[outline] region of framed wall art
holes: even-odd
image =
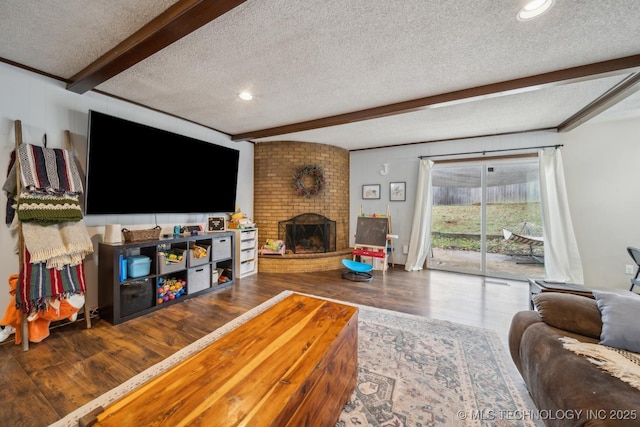
[[[406,182],[390,182],[390,201],[406,201]]]
[[[362,186],[362,199],[380,199],[381,190],[381,186],[378,184],[368,184]]]
[[[222,231],[226,230],[226,218],[224,217],[209,217],[208,220],[208,224],[207,231]]]

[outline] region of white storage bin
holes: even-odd
[[[241,263],[240,266],[240,275],[251,272],[255,269],[255,261],[251,260],[253,261],[246,261]]]
[[[256,231],[254,230],[252,231],[242,232],[241,235],[242,240],[252,240],[256,238]]]
[[[241,262],[254,259],[255,257],[255,249],[252,249],[248,250],[244,250],[240,252],[240,262]]]
[[[250,249],[255,248],[255,240],[249,240],[247,241],[241,241],[240,244],[240,250]]]

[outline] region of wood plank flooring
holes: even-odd
[[[341,278],[342,270],[313,273],[287,274],[263,273],[237,280],[233,286],[190,299],[116,326],[95,318],[92,329],[85,329],[83,322],[52,329],[51,336],[40,343],[32,344],[27,352],[10,340],[0,344],[0,426],[46,426],[219,327],[284,290],[291,290],[309,294],[491,329],[497,332],[506,348],[508,330],[513,313],[528,309],[528,286],[525,282],[487,278],[430,270],[407,272],[399,268],[392,268],[384,276],[378,271],[371,282],[353,282]]]

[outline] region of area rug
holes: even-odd
[[[358,306],[358,373],[357,386],[338,420],[337,427],[368,426],[392,427],[463,426],[535,426],[532,415],[536,409],[528,398],[513,366],[506,358],[506,352],[494,331],[338,301],[336,302]],[[52,425],[57,427],[78,425],[78,419],[100,406],[104,407],[213,342],[226,333],[252,318],[292,293],[285,291],[132,378],[126,382],[83,406]]]
[[[341,427],[364,426],[395,427],[460,426],[530,426],[541,425],[536,419],[537,413],[514,366],[506,356],[506,352],[498,336],[494,331],[364,306],[359,306],[358,376],[356,389],[345,407],[337,425]]]

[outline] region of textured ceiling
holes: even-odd
[[[514,18],[523,1],[505,0],[480,0],[472,2],[423,0],[384,1],[380,0],[248,0],[188,35],[96,86],[97,90],[183,118],[232,135],[298,123],[483,86],[640,54],[640,4],[637,0],[579,1],[556,1],[552,9],[535,21],[521,22]],[[417,142],[551,128],[556,128],[638,69],[630,68],[561,84],[527,85],[521,90],[462,99],[458,102],[352,123],[256,138],[252,141],[293,140],[333,144],[350,150]],[[23,0],[0,3],[1,59],[68,80],[169,7],[174,1]],[[638,94],[632,95],[610,110],[618,115],[638,114]],[[249,89],[256,97],[251,103],[238,100],[237,93]]]

